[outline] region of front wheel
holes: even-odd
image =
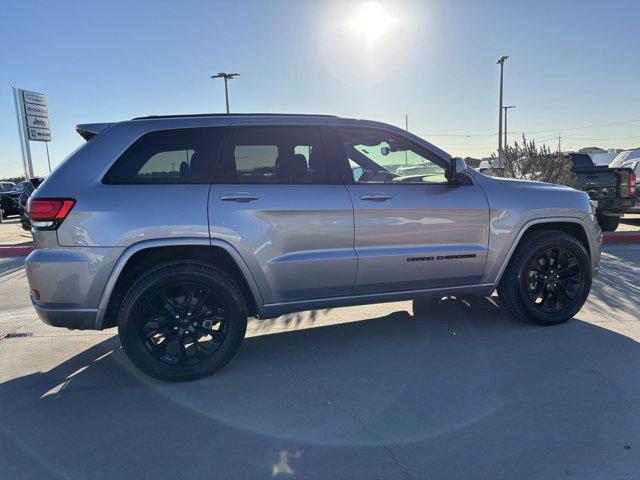
[[[224,366],[237,352],[245,335],[247,320],[246,305],[239,288],[225,273],[209,264],[197,261],[185,260],[165,262],[151,269],[141,276],[130,288],[119,310],[118,331],[124,351],[135,366],[148,375],[161,380],[178,382],[197,379],[211,374]]]
[[[591,267],[590,258],[584,246],[574,237],[564,232],[554,231],[541,231],[527,239],[518,246],[498,286],[498,295],[505,307],[514,315],[526,318],[541,325],[551,325],[561,323],[571,318],[581,309],[589,294],[591,283]]]

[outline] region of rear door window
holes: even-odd
[[[320,132],[316,127],[238,127],[233,138],[225,149],[220,170],[216,176],[216,183],[261,184],[320,184],[329,183]]]
[[[204,184],[211,183],[217,160],[224,136],[225,128],[187,128],[182,129],[154,131],[146,134],[136,141],[116,162],[108,172],[102,181],[107,184]]]

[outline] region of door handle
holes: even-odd
[[[377,193],[368,194],[364,194],[360,196],[360,199],[366,201],[372,201],[381,202],[392,199],[394,197],[391,195],[380,192],[375,192]]]
[[[222,201],[231,201],[235,202],[246,203],[252,201],[258,200],[260,198],[256,195],[250,194],[249,193],[239,192],[240,193],[226,194],[221,194],[219,198]]]

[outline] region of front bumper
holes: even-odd
[[[31,297],[32,303],[40,319],[46,324],[51,326],[82,330],[91,329],[89,330],[97,329],[97,309],[69,308],[59,308],[45,307],[40,305]]]
[[[592,269],[592,278],[596,277],[600,270],[601,253],[603,245],[603,233],[595,215],[589,214],[590,224],[587,221],[587,231],[589,242]]]

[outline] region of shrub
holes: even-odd
[[[507,178],[514,178],[573,186],[577,185],[577,178],[571,169],[573,165],[568,158],[558,153],[553,153],[546,144],[538,147],[533,140],[528,140],[523,136],[522,143],[516,142],[512,145],[503,146],[502,154],[499,158],[492,154],[492,164],[499,167],[487,171],[489,175]]]

